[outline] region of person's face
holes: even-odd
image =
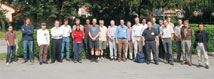
[[[26,24],[29,25],[30,23],[30,19],[26,19]]]
[[[186,21],[184,21],[184,25],[188,25],[189,23]]]
[[[167,27],[168,23],[167,21],[164,21],[164,26]]]
[[[124,25],[124,20],[120,20],[120,24],[123,25]]]
[[[163,21],[159,21],[159,24],[162,25],[163,25]]]
[[[199,30],[202,31],[203,31],[203,25],[199,25]]]
[[[93,25],[96,25],[97,21],[98,20],[94,19],[92,21]]]
[[[147,23],[148,27],[148,28],[152,28],[152,23],[150,22]]]
[[[181,25],[182,24],[182,20],[178,20],[178,24]]]
[[[68,25],[68,21],[64,21],[64,25]]]
[[[56,21],[54,25],[56,26],[54,27],[59,27],[59,21]]]
[[[76,24],[79,25],[80,24],[80,20],[76,20]]]
[[[144,24],[146,24],[146,19],[143,19],[142,22]]]
[[[135,18],[135,23],[138,24],[139,22],[139,18]]]
[[[153,24],[157,21],[156,20],[155,18],[152,18],[152,22]]]
[[[79,30],[80,30],[80,26],[77,26],[76,29]]]
[[[47,28],[45,27],[47,26],[43,25],[41,27],[43,30]]]
[[[167,22],[171,22],[171,18],[167,18]]]
[[[101,25],[99,26],[101,26],[105,25],[104,24],[103,20],[102,22],[101,20],[99,24]]]
[[[90,20],[86,20],[86,24],[90,24]]]
[[[116,22],[112,21],[110,22],[111,26],[114,26],[116,24],[114,23]]]
[[[129,21],[127,24],[128,29],[130,26],[131,28],[131,23]]]
[[[10,30],[10,33],[13,29],[13,27],[11,25],[8,29],[9,32]]]

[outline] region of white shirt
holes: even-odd
[[[60,27],[56,28],[55,25],[51,30],[51,34],[53,39],[62,39],[63,32]]]
[[[100,25],[100,33],[99,40],[102,41],[107,41],[107,30],[108,30],[106,26],[102,26],[102,28]]]
[[[50,37],[49,32],[46,28],[45,30],[40,29],[38,30],[37,31],[37,43],[41,45],[46,45],[50,43]]]
[[[173,28],[169,26],[165,27],[161,27],[160,30],[160,34],[161,34],[163,38],[171,38],[171,36],[174,32]]]
[[[64,26],[66,25],[62,25],[60,28],[62,29],[63,33],[63,37],[69,37],[71,32],[72,32],[71,27],[70,25]]]
[[[146,28],[148,28],[147,24],[142,24],[143,28],[143,32]]]
[[[177,36],[180,37],[181,37],[181,26],[183,26],[183,24],[180,26],[176,26],[175,29],[175,34],[179,35]],[[178,41],[178,39],[175,40]]]

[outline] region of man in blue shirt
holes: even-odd
[[[160,25],[158,24],[156,24],[156,18],[154,17],[152,17],[152,28],[156,29],[158,34],[159,39],[160,37]],[[156,45],[156,55],[159,60],[159,46]]]
[[[21,26],[22,38],[23,42],[24,56],[24,62],[22,63],[26,63],[27,61],[27,51],[28,49],[26,48],[29,48],[29,54],[31,63],[34,63],[33,46],[33,33],[34,29],[33,25],[30,24],[30,18],[26,18],[25,23],[25,24]]]
[[[118,53],[119,55],[118,60],[120,63],[121,59],[121,51],[123,48],[123,61],[125,62],[126,61],[125,56],[126,50],[126,46],[128,42],[129,35],[129,31],[127,26],[125,25],[124,24],[124,20],[122,19],[121,18],[120,23],[122,25],[119,25],[116,31],[116,36],[115,34],[116,40],[117,45],[118,43]]]

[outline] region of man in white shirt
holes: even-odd
[[[137,16],[135,19],[135,25],[133,25],[132,30],[132,40],[134,44],[134,58],[136,58],[136,56],[137,52],[142,51],[142,46],[141,41],[142,43],[141,39],[143,31],[143,26],[139,23],[139,19]]]
[[[174,36],[174,32],[173,28],[169,26],[167,21],[165,19],[164,23],[164,27],[162,27],[160,32],[162,41],[163,43],[164,48],[165,52],[165,61],[166,59],[165,64],[168,64],[168,62],[172,65],[174,65],[174,62],[172,50],[172,41]]]
[[[58,62],[61,62],[62,63],[61,57],[61,53],[62,41],[63,33],[60,27],[59,28],[60,23],[57,19],[54,23],[54,27],[51,29],[52,43],[52,59],[51,63],[55,63],[55,56],[57,53],[57,58]]]
[[[182,19],[178,19],[178,26],[175,27],[175,37],[178,39],[176,39],[177,53],[177,62],[180,62],[181,54],[181,29],[183,25],[182,23]]]
[[[69,43],[70,39],[70,33],[72,32],[71,27],[72,26],[68,25],[68,19],[64,19],[64,25],[63,25],[60,27],[63,33],[62,43],[61,56],[62,61],[63,61],[64,55],[64,49],[67,49],[65,50],[66,52],[66,60],[69,61],[70,61],[70,54],[69,49],[69,45],[70,41]]]
[[[104,20],[100,20],[99,22],[100,26],[100,31],[99,42],[99,46],[100,56],[101,60],[104,60],[104,55],[103,57],[104,53],[105,48],[106,50],[107,44],[107,36],[108,30],[106,26],[104,26]],[[99,56],[98,59],[99,61]]]

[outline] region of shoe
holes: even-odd
[[[26,62],[28,61],[24,61],[24,62],[21,63],[23,64],[28,63]]]
[[[9,65],[11,63],[7,62],[6,65]]]
[[[99,62],[100,58],[100,57],[98,57],[97,59]]]
[[[199,68],[204,66],[200,64],[196,66],[199,67]]]
[[[29,62],[34,63],[34,61],[32,60]]]
[[[42,62],[38,63],[41,65],[42,65]]]
[[[192,63],[189,62],[188,65],[191,66],[192,66]]]
[[[72,62],[77,63],[77,61],[75,60]]]
[[[126,60],[127,59],[123,58],[123,62],[126,62]]]
[[[51,64],[54,64],[55,62],[56,61],[52,61]]]
[[[82,63],[82,61],[77,61],[80,63]]]
[[[147,64],[150,64],[150,61],[147,61]]]
[[[187,63],[185,62],[184,60],[181,64],[183,65]]]
[[[153,63],[156,65],[159,65],[159,63],[157,62]]]
[[[66,59],[66,61],[70,61],[70,59]]]
[[[207,69],[209,69],[209,66],[207,65],[204,67]]]
[[[174,65],[174,62],[172,61],[171,60],[170,65]]]
[[[167,60],[163,63],[168,64],[168,61]]]
[[[121,62],[121,59],[119,57],[118,62]]]
[[[44,62],[42,63],[48,64],[47,60],[46,62]]]
[[[101,57],[101,60],[104,60],[104,57]]]

